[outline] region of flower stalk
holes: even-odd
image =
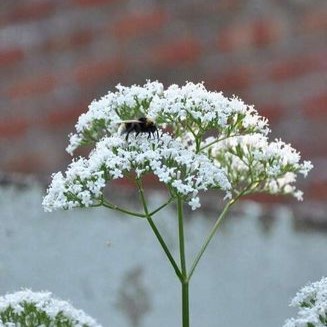
[[[232,205],[234,201],[229,201],[226,205],[219,216],[218,217],[214,225],[205,240],[200,250],[196,256],[192,265],[188,276],[188,280],[190,280],[200,260],[208,246],[213,237],[216,233],[222,221],[229,209]]]
[[[164,251],[174,270],[179,279],[182,279],[182,274],[171,253],[169,249],[154,222],[150,213],[149,214],[147,203],[145,197],[143,188],[142,183],[140,179],[136,178],[136,183],[139,191],[140,197],[143,207],[145,216],[152,230]]]
[[[186,260],[185,247],[184,226],[183,207],[183,200],[179,195],[177,198],[177,208],[178,224],[179,244],[180,260],[182,276],[181,282],[182,292],[182,327],[189,327],[190,323],[189,312],[189,280],[187,272]]]

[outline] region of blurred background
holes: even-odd
[[[201,265],[209,294],[210,310],[200,301],[193,305],[199,324],[207,317],[206,326],[217,326],[221,317],[227,326],[277,326],[292,313],[286,306],[296,290],[309,280],[314,281],[327,274],[326,252],[327,210],[327,79],[327,2],[323,0],[184,0],[177,1],[140,0],[0,0],[0,184],[0,294],[23,287],[45,288],[82,306],[105,326],[151,326],[159,315],[168,325],[178,325],[178,320],[169,320],[166,312],[176,313],[172,319],[179,319],[179,310],[163,307],[169,295],[158,297],[156,304],[141,303],[141,318],[150,311],[154,320],[138,318],[119,320],[122,313],[116,305],[128,297],[121,289],[112,290],[115,300],[104,305],[103,301],[107,296],[103,290],[110,284],[136,286],[144,276],[149,277],[152,268],[143,263],[129,267],[126,263],[136,257],[131,249],[139,244],[137,235],[115,247],[100,248],[106,241],[101,233],[116,227],[117,236],[124,230],[113,218],[103,223],[103,211],[94,214],[94,232],[98,238],[92,248],[96,253],[109,252],[120,262],[123,273],[115,275],[120,282],[107,278],[103,263],[110,270],[110,262],[99,260],[97,269],[91,272],[78,269],[56,279],[62,271],[53,269],[63,253],[74,267],[81,267],[85,262],[79,251],[71,253],[55,246],[56,237],[50,242],[55,217],[47,215],[44,221],[40,204],[42,194],[52,172],[65,169],[71,158],[64,150],[79,115],[87,110],[88,103],[114,89],[116,84],[143,84],[146,79],[158,80],[166,84],[203,81],[209,90],[223,91],[226,96],[237,95],[248,104],[254,104],[259,113],[269,119],[273,137],[279,137],[299,150],[304,160],[312,160],[315,167],[306,180],[299,180],[299,188],[303,190],[305,201],[299,204],[293,200],[274,197],[255,197],[250,200],[260,201],[260,215],[254,202],[247,206],[255,218],[239,225],[241,235],[245,236],[250,227],[254,239],[242,259],[236,257],[240,239],[236,234],[213,246],[212,251],[227,247],[225,259]],[[65,246],[76,237],[75,228],[81,233],[86,227],[78,209],[66,227],[66,211],[57,215],[63,230],[57,229]],[[141,262],[161,252],[149,233],[150,249],[136,256]],[[259,305],[255,294],[276,292],[265,304]],[[70,282],[80,272],[80,285],[89,284],[81,294]],[[119,196],[133,192],[125,186],[116,185],[112,192]],[[231,271],[235,272],[232,291],[228,293],[225,283]],[[240,311],[244,320],[235,320],[235,303],[246,308]],[[37,243],[35,232],[41,233],[40,226],[44,229],[44,243]],[[29,186],[25,176],[41,182],[38,186]],[[239,262],[248,259],[254,271],[249,271]],[[239,302],[220,302],[229,297],[236,296]],[[281,212],[288,225],[283,222],[274,223]],[[102,285],[91,283],[97,276],[102,276]],[[261,271],[268,263],[273,267],[270,273]],[[54,261],[52,265],[42,264],[41,258]],[[217,294],[209,287],[218,281]],[[29,252],[27,243],[41,252]],[[190,224],[190,234],[200,227]],[[225,273],[221,271],[221,263],[228,264]],[[81,249],[85,248],[84,239],[79,237]],[[46,282],[49,271],[53,271],[53,278]],[[207,293],[203,290],[198,299],[205,299]],[[235,219],[225,225],[232,230]],[[120,248],[124,251],[125,259],[119,258]],[[154,290],[147,278],[143,283]],[[246,299],[237,297],[237,289]],[[125,316],[134,310],[129,307]],[[22,216],[30,223],[27,227]],[[209,320],[212,313],[217,319]],[[273,289],[267,290],[268,285],[273,285]]]

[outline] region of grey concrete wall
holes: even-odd
[[[102,209],[63,211],[50,214],[43,213],[41,206],[42,189],[36,186],[23,190],[8,187],[0,189],[0,294],[16,291],[23,287],[39,290],[49,290],[62,299],[69,299],[75,307],[82,309],[95,318],[104,326],[127,327],[180,326],[180,287],[174,273],[146,222]],[[272,327],[281,326],[284,320],[295,313],[288,306],[289,301],[296,291],[308,281],[319,280],[327,271],[327,235],[319,232],[294,231],[292,213],[285,207],[277,207],[268,227],[258,218],[260,211],[254,203],[248,203],[242,217],[228,217],[209,248],[193,277],[190,291],[192,327],[215,327],[219,326],[240,327]],[[195,216],[187,217],[186,231],[188,264],[213,222],[212,212],[203,216],[200,209]],[[177,255],[177,232],[175,214],[172,207],[159,214],[156,220],[168,243]],[[153,207],[160,203],[160,194],[155,194],[151,200]]]

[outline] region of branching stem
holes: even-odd
[[[151,214],[148,209],[144,193],[143,187],[141,181],[137,177],[136,181],[144,211],[144,215],[149,223],[150,226],[152,230],[157,238],[165,253],[168,259],[172,265],[179,280],[183,280],[183,276],[179,268],[168,247],[162,237],[153,220]]]
[[[188,276],[188,280],[190,280],[194,272],[194,271],[198,264],[200,260],[211,240],[215,234],[220,224],[227,212],[234,202],[232,199],[231,201],[227,203],[220,215],[218,217],[216,221],[209,234],[205,240],[200,250],[196,256],[190,269],[189,275]]]

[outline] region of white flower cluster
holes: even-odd
[[[319,281],[306,286],[299,291],[291,302],[291,306],[299,308],[298,316],[295,318],[288,319],[285,323],[283,327],[327,327],[327,278],[325,277]]]
[[[205,155],[196,153],[187,149],[165,132],[159,139],[147,139],[146,136],[131,137],[129,142],[118,136],[105,137],[97,143],[95,149],[90,154],[88,159],[82,158],[72,162],[64,177],[62,173],[55,174],[46,196],[43,201],[43,205],[46,211],[50,211],[61,208],[66,209],[81,206],[91,206],[101,201],[102,190],[106,183],[111,180],[121,178],[129,172],[135,172],[138,177],[151,171],[162,182],[166,184],[172,194],[182,196],[188,200],[193,210],[200,206],[198,192],[212,187],[224,190],[228,197],[231,186],[226,176],[225,170],[216,165]]]
[[[221,134],[233,135],[241,132],[244,133],[257,131],[266,134],[269,132],[266,119],[258,115],[257,111],[251,106],[246,105],[243,101],[235,97],[231,99],[225,98],[221,92],[212,92],[207,90],[202,83],[196,84],[188,82],[184,86],[172,85],[161,94],[154,97],[150,104],[148,111],[148,115],[157,119],[157,120],[167,124],[173,124],[173,129],[176,122],[182,125],[181,131],[188,131],[201,136],[210,129],[215,129]],[[181,127],[176,127],[178,136],[178,129]]]
[[[219,93],[206,90],[203,84],[187,83],[183,86],[172,85],[165,90],[161,83],[148,81],[145,85],[126,87],[118,85],[116,92],[110,92],[98,101],[92,101],[87,112],[81,115],[76,125],[77,133],[70,136],[70,141],[67,151],[71,153],[80,146],[86,144],[95,144],[95,148],[88,158],[81,158],[72,162],[65,175],[58,173],[53,176],[53,181],[43,202],[44,207],[48,212],[58,208],[68,209],[79,206],[101,205],[102,191],[108,181],[123,177],[130,172],[136,172],[137,176],[150,172],[156,175],[160,181],[166,184],[171,192],[183,196],[194,209],[200,206],[198,192],[210,188],[217,188],[226,191],[226,196],[237,196],[257,192],[267,192],[273,194],[293,194],[298,200],[302,199],[302,193],[294,185],[298,173],[305,176],[312,167],[310,162],[300,162],[300,154],[289,145],[279,140],[270,143],[267,136],[269,132],[266,119],[260,116],[252,106],[248,106],[236,97],[229,99]],[[138,138],[131,136],[128,141],[119,133],[121,120],[136,119],[142,117],[154,118],[161,137],[148,139],[141,134]],[[172,137],[164,131],[167,127]]]
[[[72,154],[76,148],[83,144],[91,142],[97,141],[104,135],[110,135],[116,133],[119,125],[119,122],[125,119],[134,119],[145,115],[149,105],[153,97],[162,94],[163,90],[163,85],[158,82],[148,82],[143,86],[132,85],[131,87],[125,87],[120,84],[116,86],[117,92],[110,92],[99,100],[91,103],[88,111],[80,116],[76,125],[75,125],[77,133],[75,134],[70,134],[70,139],[68,147],[66,149],[68,153]]]
[[[257,111],[251,106],[246,105],[243,101],[235,97],[231,99],[226,98],[220,93],[207,91],[203,84],[186,83],[183,87],[172,85],[165,90],[161,83],[148,81],[144,86],[133,85],[129,87],[117,86],[117,92],[110,92],[99,100],[91,103],[88,111],[80,116],[76,126],[77,134],[70,134],[70,141],[66,150],[71,154],[78,146],[98,141],[104,135],[115,134],[120,121],[128,119],[134,119],[144,116],[150,117],[163,126],[171,125],[175,136],[180,136],[181,133],[192,130],[193,138],[197,135],[201,137],[208,129],[215,129],[221,134],[231,135],[258,132],[266,135],[269,131],[266,119],[258,115]]]
[[[6,327],[23,326],[45,326],[54,327],[58,326],[85,327],[102,327],[95,320],[87,315],[81,310],[75,309],[72,305],[67,302],[53,298],[51,292],[33,292],[30,290],[23,290],[0,297],[0,326]]]
[[[254,187],[256,192],[267,192],[273,194],[293,194],[298,200],[302,200],[302,193],[293,185],[296,181],[297,173],[304,175],[305,177],[312,168],[312,164],[308,161],[300,162],[300,154],[288,144],[278,140],[270,142],[266,136],[261,134],[256,133],[248,135],[231,137],[220,142],[214,142],[215,139],[210,137],[204,143],[204,147],[209,144],[213,144],[208,148],[209,156],[228,169],[228,175],[233,187],[233,191],[240,191],[250,185]],[[249,191],[253,191],[250,187]]]

